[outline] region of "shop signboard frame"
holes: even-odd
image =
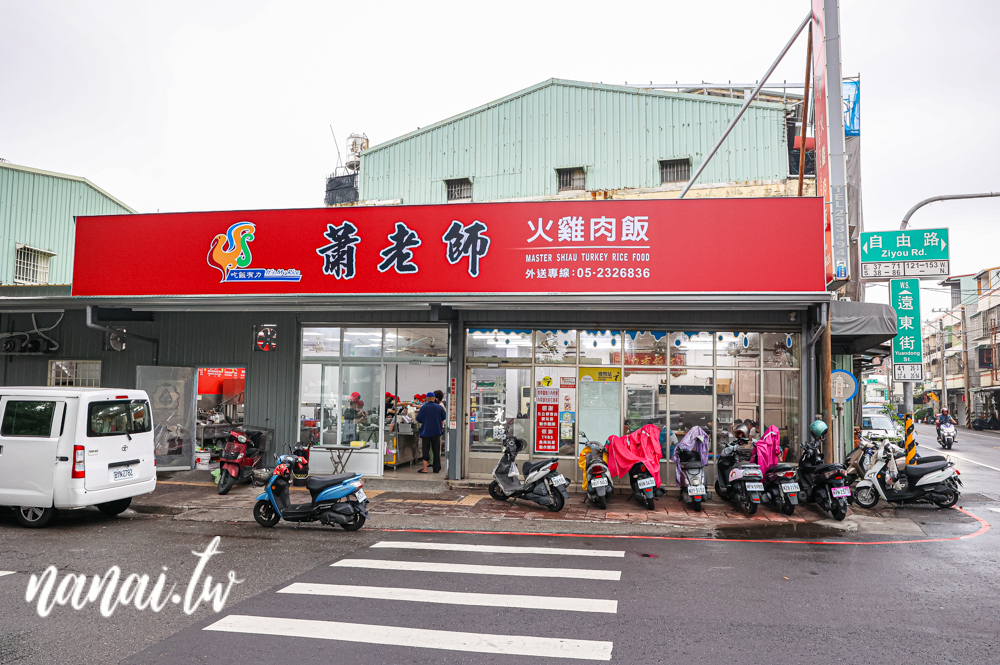
[[[863,281],[886,281],[897,278],[911,277],[919,279],[938,279],[950,275],[950,248],[948,228],[912,229],[888,231],[864,232],[860,234],[860,262]]]
[[[893,377],[895,381],[919,383],[923,381],[923,352],[921,334],[919,279],[915,278],[890,280],[890,304],[895,312],[897,333],[892,342]]]

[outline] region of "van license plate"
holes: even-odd
[[[113,468],[111,471],[111,482],[117,482],[134,479],[135,475],[136,467],[132,466],[124,467]]]
[[[637,480],[636,484],[637,488],[642,489],[652,488],[655,487],[655,479],[650,477],[651,478],[642,478]]]

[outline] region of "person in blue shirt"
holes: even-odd
[[[441,470],[441,461],[440,457],[441,437],[444,431],[443,426],[446,416],[443,406],[437,403],[434,392],[427,392],[425,403],[420,408],[417,414],[416,419],[420,426],[419,431],[423,449],[422,459],[424,468],[417,473],[428,473],[428,462],[432,464],[433,472],[438,474]]]

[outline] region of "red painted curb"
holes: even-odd
[[[862,546],[911,544],[941,542],[971,539],[982,535],[990,530],[991,525],[983,519],[955,505],[953,508],[977,520],[981,526],[976,532],[967,535],[943,538],[862,542],[858,541],[817,541],[795,540],[718,538],[670,536],[640,535],[549,533],[517,532],[429,529],[376,529],[387,532],[426,533],[446,533],[480,535],[508,535],[620,539],[635,539],[724,542],[791,544],[802,545],[845,545]]]

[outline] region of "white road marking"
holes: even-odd
[[[375,548],[390,548],[424,550],[490,553],[560,555],[595,557],[609,557],[624,558],[625,551],[595,550],[547,547],[500,546],[445,543],[398,541],[380,541],[370,547]]]
[[[918,446],[921,447],[926,448],[936,454],[940,454],[949,457],[954,457],[970,463],[985,467],[996,471],[1000,471],[1000,468],[977,462],[953,453],[949,450],[936,451],[935,449],[931,449],[926,446]]]
[[[989,510],[998,513],[1000,513],[1000,508],[988,507],[986,508]]]
[[[562,568],[540,568],[509,566],[498,566],[446,563],[365,559],[344,559],[330,565],[334,567],[366,568],[368,569],[471,574],[531,577],[544,577],[586,579],[620,581],[621,571]]]
[[[600,599],[542,596],[437,591],[437,590],[309,583],[294,583],[280,590],[277,593],[301,594],[421,602],[457,605],[575,611],[605,613],[617,613],[617,601]]]
[[[300,637],[362,643],[468,652],[610,661],[614,642],[490,634],[399,627],[383,624],[375,625],[327,621],[241,615],[230,615],[208,626],[204,630],[262,635],[263,634],[295,638]]]
[[[0,577],[12,574],[13,574],[17,571],[0,571]]]

